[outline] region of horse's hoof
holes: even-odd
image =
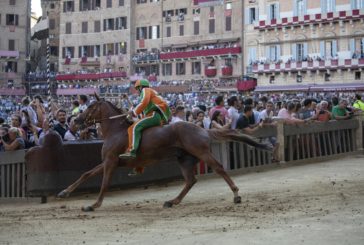
[[[234,196],[234,203],[236,204],[241,203],[241,197],[240,196],[236,196],[235,198]]]
[[[91,206],[86,206],[88,207],[82,207],[82,211],[87,212],[95,211],[93,210],[95,209]]]
[[[163,206],[165,208],[171,208],[173,205],[173,203],[169,201],[166,201]]]
[[[68,192],[65,190],[61,191],[61,192],[57,194],[57,198],[65,198],[69,197],[69,192]]]

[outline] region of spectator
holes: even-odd
[[[230,106],[228,110],[228,115],[231,121],[231,128],[234,129],[236,128],[236,124],[238,119],[239,119],[238,104],[239,103],[238,100],[237,96],[233,96],[228,99],[228,105]]]
[[[288,104],[287,102],[287,108],[282,108],[278,113],[278,118],[283,119],[286,124],[301,124],[305,123],[305,120],[298,119],[293,116],[294,111],[295,113],[296,106],[293,102],[289,102]]]
[[[312,105],[313,102],[312,99],[308,98],[304,100],[303,104],[303,108],[299,111],[297,111],[298,115],[298,118],[304,120],[312,117],[313,116]]]
[[[262,111],[260,113],[259,118],[259,122],[263,121],[265,123],[270,123],[274,122],[272,121],[274,113],[273,111],[274,107],[273,102],[269,101],[267,102],[266,103],[266,108]]]
[[[17,114],[13,114],[11,117],[11,127],[15,127],[19,129],[20,133],[20,136],[25,140],[27,136],[26,133],[21,126],[22,124],[22,118],[21,116]]]
[[[215,100],[215,107],[212,108],[209,113],[209,114],[212,121],[212,117],[215,111],[220,111],[222,115],[223,119],[223,123],[225,124],[226,120],[228,117],[228,111],[226,109],[224,105],[224,97],[220,95],[221,96],[217,96]]]
[[[253,109],[251,105],[245,105],[243,113],[239,118],[237,122],[236,128],[239,129],[240,129],[245,133],[250,134],[254,133],[257,130],[262,127],[262,125],[264,124],[260,123],[256,125],[252,125],[250,124],[251,120],[251,118],[253,115]]]
[[[349,112],[346,108],[347,108],[348,104],[347,100],[343,99],[341,99],[338,105],[334,106],[332,110],[332,115],[333,119],[340,120],[342,120],[349,119],[351,116]]]
[[[8,132],[9,137],[9,141],[7,142],[3,140],[2,141],[5,151],[12,151],[16,150],[23,149],[25,148],[25,144],[24,139],[20,136],[20,132],[18,128],[12,127],[11,127]]]
[[[88,98],[87,96],[82,94],[83,95],[79,95],[79,111],[80,113],[84,112],[87,108],[87,104]]]
[[[326,122],[330,120],[332,116],[331,115],[330,111],[328,111],[328,102],[323,100],[324,101],[321,101],[319,105],[320,105],[319,108],[316,113],[314,117],[317,121],[324,122]]]
[[[249,118],[249,123],[250,125],[254,125],[259,122],[255,120],[255,119],[259,117],[259,112],[255,111],[255,108],[253,108],[253,100],[252,98],[248,98],[244,101],[244,105],[246,106],[250,106],[252,108],[252,112]]]
[[[6,151],[5,150],[3,142],[4,141],[8,142],[11,139],[8,139],[9,135],[8,137],[8,128],[6,127],[0,127],[0,152]]]
[[[31,107],[29,98],[27,97],[26,97],[22,99],[22,106],[23,106],[22,110],[26,110],[27,111],[32,124],[35,125],[39,124],[38,123],[37,114],[32,107]]]
[[[23,118],[25,118],[25,120],[22,124],[22,128],[24,131],[26,136],[25,139],[25,148],[29,148],[39,144],[39,138],[38,138],[40,131],[41,128],[39,128],[31,123],[31,121],[27,111],[25,110],[22,111],[23,115]]]
[[[37,123],[35,126],[41,127],[46,114],[45,108],[43,103],[44,103],[40,95],[36,95],[31,103],[31,106],[36,113],[37,117]]]
[[[356,100],[353,104],[353,106],[354,108],[363,112],[364,112],[364,102],[362,101],[362,97],[358,94],[355,95]]]
[[[182,106],[177,106],[175,109],[174,117],[173,115],[172,117],[171,124],[181,121],[185,121],[185,108]]]
[[[80,136],[78,132],[78,128],[76,124],[74,122],[75,116],[72,116],[67,119],[67,124],[68,122],[69,127],[64,136],[64,140],[67,141],[79,140],[80,138]]]
[[[209,128],[211,129],[215,128],[216,129],[227,129],[231,127],[231,123],[229,120],[225,125],[223,113],[219,110],[215,110],[214,114],[212,116],[210,126]]]
[[[72,102],[72,106],[71,111],[72,109],[71,115],[75,115],[79,114],[80,110],[79,106],[80,107],[79,101],[76,100]]]
[[[194,124],[195,124],[200,127],[203,128],[204,128],[204,121],[203,123],[205,114],[203,111],[199,110],[198,112],[197,110],[196,116],[196,120],[195,118]]]
[[[63,140],[65,135],[65,134],[69,128],[66,122],[66,111],[62,109],[59,109],[56,114],[56,118],[58,122],[54,127],[54,130],[59,133],[60,137],[61,136]]]
[[[39,135],[38,145],[43,145],[44,141],[44,137],[50,132],[49,122],[48,118],[45,118],[42,125],[42,129],[39,134]],[[61,137],[60,135],[59,137]]]

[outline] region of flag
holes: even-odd
[[[31,32],[32,40],[36,39],[40,40],[48,38],[49,34],[49,22],[48,18],[40,20],[32,29]]]

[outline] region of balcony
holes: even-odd
[[[205,75],[208,77],[215,77],[217,73],[217,71],[216,67],[212,66],[208,66],[210,67],[206,67],[205,70]]]
[[[241,80],[237,82],[237,87],[238,91],[244,91],[253,90],[257,85],[257,80],[255,79],[251,79],[242,81]]]
[[[254,26],[254,29],[263,30],[276,29],[281,29],[286,27],[303,26],[312,24],[314,25],[323,24],[342,21],[353,21],[357,20],[364,19],[364,9],[357,9],[353,10],[334,12],[329,12],[325,14],[320,14],[322,13],[312,15],[296,16],[290,18],[274,19],[269,21],[261,20],[258,25]]]
[[[60,74],[56,75],[56,80],[59,81],[64,81],[83,80],[97,80],[102,79],[119,78],[123,78],[127,77],[127,76],[126,72],[111,72],[107,73],[96,73],[76,74]]]
[[[222,75],[225,76],[232,76],[233,72],[233,67],[231,66],[226,66],[222,67]]]
[[[290,72],[305,71],[328,70],[339,70],[353,69],[364,68],[364,58],[359,59],[335,59],[331,60],[311,61],[301,61],[286,63],[274,64],[256,64],[252,65],[252,72],[258,74],[271,73]]]
[[[98,57],[94,58],[82,57],[81,60],[80,65],[83,66],[100,66],[100,61]]]
[[[180,52],[161,53],[160,55],[160,59],[163,60],[184,59],[200,57],[224,56],[231,55],[236,55],[241,54],[241,47],[231,47],[227,48],[219,48],[213,49],[195,50]]]
[[[0,59],[18,59],[19,57],[19,51],[14,51],[4,50],[0,50]]]
[[[66,65],[73,65],[77,64],[77,59],[75,58],[65,58],[63,63],[61,64]]]

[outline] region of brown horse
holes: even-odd
[[[234,194],[234,203],[241,203],[241,198],[238,193],[239,190],[231,179],[224,170],[220,163],[215,159],[210,151],[210,144],[212,140],[232,140],[244,142],[250,145],[268,150],[266,145],[260,144],[247,135],[241,134],[233,130],[205,130],[191,123],[181,122],[171,125],[149,128],[144,131],[137,158],[132,160],[121,160],[118,158],[119,154],[125,152],[128,146],[128,137],[127,128],[131,125],[125,117],[117,117],[125,112],[111,104],[110,102],[101,100],[96,96],[97,100],[93,103],[81,114],[74,120],[79,125],[89,126],[95,123],[100,123],[102,134],[104,138],[104,143],[102,149],[102,163],[98,165],[93,169],[85,173],[74,183],[57,195],[61,198],[66,197],[82,183],[93,176],[103,173],[103,177],[101,189],[96,202],[90,206],[82,208],[83,211],[91,211],[101,206],[105,192],[106,192],[113,173],[118,166],[128,167],[132,168],[146,166],[160,161],[165,158],[176,157],[180,166],[185,182],[185,186],[177,197],[164,203],[164,207],[171,207],[174,205],[179,204],[191,188],[197,181],[194,175],[194,167],[201,159],[227,182]]]

